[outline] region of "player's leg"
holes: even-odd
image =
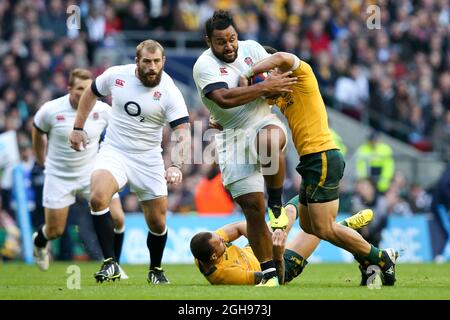
[[[115,259],[119,266],[120,271],[121,275],[120,279],[128,279],[128,276],[120,264],[120,260],[124,238],[125,232],[125,219],[124,214],[118,193],[113,195],[110,205],[110,210],[113,221],[114,229],[114,249]]]
[[[263,283],[273,282],[275,278],[277,280],[276,267],[272,257],[272,236],[265,221],[265,210],[264,197],[262,192],[251,192],[236,197],[235,200],[241,207],[246,218],[247,224],[247,235],[249,242],[256,257],[260,263],[261,269],[263,273]]]
[[[124,214],[120,200],[119,195],[116,193],[113,197],[110,203],[110,210],[113,222],[114,230],[114,248],[115,260],[120,264],[120,259],[122,248],[124,238],[125,228],[125,219]]]
[[[34,253],[36,263],[41,270],[47,270],[49,266],[49,254],[47,246],[49,240],[55,239],[61,236],[65,229],[68,213],[69,206],[75,202],[75,198],[74,191],[77,187],[76,180],[64,179],[47,174],[45,177],[43,192],[43,205],[45,209],[45,221],[33,235]]]
[[[49,254],[47,246],[49,240],[53,240],[60,237],[64,232],[68,215],[68,206],[63,208],[55,209],[45,208],[45,224],[40,227],[33,235],[34,243],[34,254],[36,262],[40,269],[46,271],[49,267]]]
[[[157,198],[149,200],[141,201],[141,204],[149,230],[147,238],[147,245],[150,256],[150,261],[148,278],[148,282],[154,284],[165,284],[170,283],[161,267],[161,263],[168,235],[168,231],[166,223],[167,201],[167,196],[162,196]]]
[[[258,133],[256,139],[258,159],[261,165],[266,185],[268,196],[268,207],[273,212],[275,219],[280,216],[282,208],[282,200],[283,186],[285,175],[285,157],[283,151],[287,142],[287,138],[285,132],[281,127],[274,124],[270,124],[263,127]]]
[[[95,273],[94,277],[99,282],[114,280],[120,277],[120,271],[119,266],[115,260],[114,243],[114,225],[110,210],[110,205],[112,197],[119,189],[118,182],[110,171],[102,169],[94,170],[91,176],[91,183],[90,204],[93,221],[94,226],[104,259],[103,263],[99,271]]]
[[[381,250],[370,244],[356,231],[335,222],[339,205],[339,182],[343,175],[345,164],[341,153],[337,150],[329,150],[327,151],[311,155],[303,162],[303,177],[305,181],[308,206],[308,213],[313,231],[316,236],[344,249],[354,254],[358,261],[366,261],[368,265],[378,265],[384,273],[389,272],[385,275],[387,284],[395,282],[395,261],[396,259],[394,251],[386,250]]]

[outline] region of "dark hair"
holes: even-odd
[[[209,241],[210,241],[212,237],[212,233],[210,232],[200,232],[195,235],[191,240],[190,244],[190,248],[192,253],[195,258],[203,262],[208,262],[211,258],[212,255],[214,251],[213,247],[210,245]]]
[[[237,29],[234,22],[232,17],[229,11],[222,10],[218,10],[214,12],[213,16],[206,21],[205,26],[206,34],[210,39],[214,30],[223,30],[227,28],[231,25],[232,26],[237,30]]]
[[[266,52],[270,54],[274,54],[278,52],[278,50],[270,46],[264,45],[263,47],[266,51]]]

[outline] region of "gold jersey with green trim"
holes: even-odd
[[[333,149],[339,149],[333,140],[328,124],[328,119],[326,109],[319,88],[317,80],[310,65],[304,61],[300,61],[300,65],[293,71],[292,77],[298,77],[298,82],[292,86],[292,92],[281,95],[276,98],[269,101],[270,104],[277,105],[282,113],[287,118],[292,134],[293,141],[299,155],[301,156]]]
[[[256,284],[255,273],[261,273],[261,270],[259,262],[255,256],[250,246],[246,246],[241,248],[229,242],[227,235],[220,228],[214,232],[216,233],[225,240],[226,246],[226,250],[218,263],[213,266],[210,270],[206,270],[203,274],[210,283],[217,285],[221,284],[250,285]],[[195,260],[197,267],[199,262]]]

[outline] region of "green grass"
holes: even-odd
[[[204,299],[208,300],[247,299],[263,300],[270,299],[405,299],[450,299],[450,264],[401,264],[397,266],[397,282],[395,287],[383,287],[378,290],[370,290],[366,287],[359,287],[359,273],[356,264],[313,264],[308,266],[302,275],[286,286],[275,288],[256,288],[252,286],[211,286],[196,269],[194,265],[165,265],[165,271],[172,284],[163,286],[152,286],[146,283],[147,266],[125,265],[124,268],[131,279],[107,283],[97,284],[92,276],[101,264],[89,262],[73,262],[81,269],[81,290],[70,290],[67,286],[67,279],[71,275],[65,272],[70,263],[52,263],[48,272],[40,272],[36,266],[19,263],[0,263],[0,299],[148,299],[179,300]]]

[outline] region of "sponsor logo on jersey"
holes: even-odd
[[[65,116],[63,115],[57,115],[56,118],[57,121],[65,121]]]
[[[93,118],[94,120],[98,120],[99,118],[99,113],[98,112],[94,112],[93,114]]]
[[[160,100],[162,95],[161,92],[157,91],[155,91],[153,95],[153,99],[157,101],[158,101]]]
[[[115,86],[122,87],[124,86],[125,81],[120,79],[116,79],[115,82]]]
[[[246,57],[244,60],[244,61],[247,65],[252,66],[254,64],[252,58],[250,57]]]
[[[228,75],[228,71],[227,71],[226,67],[220,67],[219,70],[221,75]]]

